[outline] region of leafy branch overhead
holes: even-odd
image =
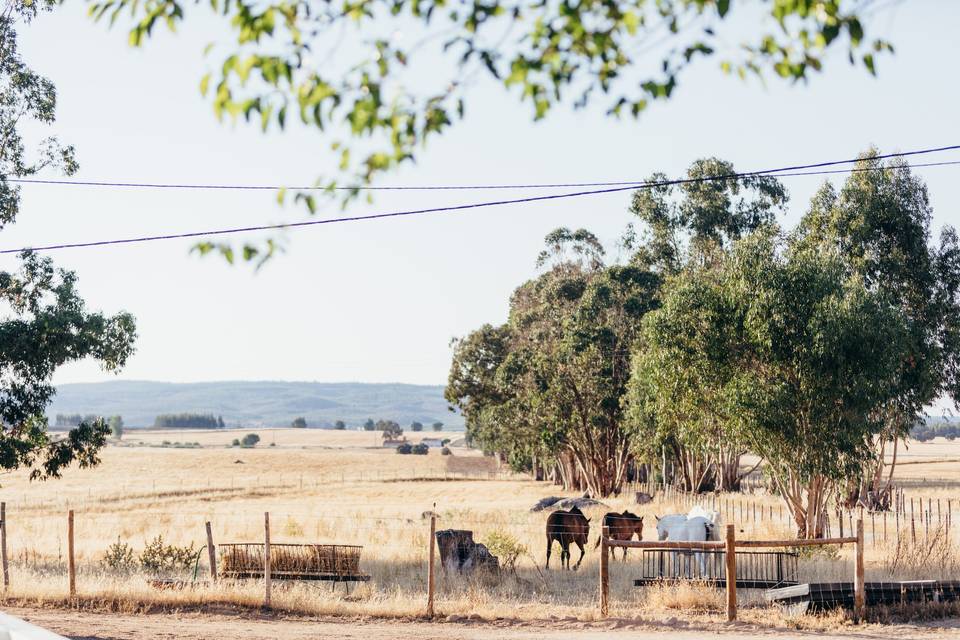
[[[210,0],[210,10],[229,25],[234,40],[199,84],[201,92],[211,100],[216,115],[258,123],[266,132],[272,125],[284,129],[292,119],[332,135],[331,151],[338,159],[340,182],[361,186],[411,160],[427,142],[465,118],[471,89],[484,74],[531,106],[533,119],[542,119],[559,103],[582,107],[597,103],[609,114],[637,116],[653,101],[669,99],[696,59],[718,58],[721,71],[741,77],[771,75],[793,81],[804,80],[822,68],[829,49],[845,49],[850,62],[875,73],[875,54],[892,50],[888,42],[867,36],[865,3],[848,0],[769,0],[758,4],[725,0],[584,0],[580,2],[544,2],[540,0],[345,0],[341,2]],[[173,31],[199,5],[175,0],[108,0],[90,2],[89,13],[96,20],[129,22],[129,43],[141,47],[161,23]],[[736,6],[748,11],[761,7],[762,24],[753,25],[741,46],[731,46],[725,36]],[[276,247],[250,247],[244,258],[261,259]],[[314,195],[300,192],[294,196],[313,213],[317,206]],[[338,182],[336,175],[317,182],[332,189]],[[357,189],[346,189],[343,204],[359,195]],[[218,245],[204,250],[220,249],[229,259],[234,255]]]

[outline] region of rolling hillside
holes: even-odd
[[[100,383],[61,384],[48,412],[52,423],[56,413],[79,414],[121,415],[129,427],[151,427],[157,414],[191,412],[220,414],[228,426],[288,426],[293,418],[304,415],[311,427],[331,426],[335,420],[343,420],[352,428],[370,418],[395,420],[405,427],[415,419],[427,425],[436,421],[444,422],[446,429],[463,429],[463,418],[449,411],[443,396],[443,386],[434,385],[258,381],[179,383],[140,381],[111,381]]]

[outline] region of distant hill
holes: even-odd
[[[288,426],[295,417],[304,416],[310,427],[331,426],[337,420],[344,420],[351,429],[369,418],[395,420],[405,428],[414,420],[424,423],[426,430],[432,422],[443,422],[446,430],[463,428],[463,417],[448,410],[441,385],[256,381],[181,383],[138,381],[110,381],[99,383],[81,383],[60,385],[48,411],[51,423],[57,413],[76,414],[121,415],[128,427],[148,427],[153,425],[156,415],[167,413],[210,413],[222,416],[227,426]]]

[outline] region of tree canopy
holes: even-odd
[[[72,461],[87,466],[98,463],[97,454],[111,431],[101,418],[80,423],[63,436],[50,436],[45,411],[55,392],[50,380],[60,365],[90,357],[100,362],[105,370],[114,371],[123,366],[132,353],[136,327],[132,315],[122,313],[112,316],[88,311],[76,288],[75,274],[55,267],[51,260],[26,251],[19,256],[19,269],[0,271],[0,469],[31,468],[31,478],[57,477]],[[18,54],[16,21],[28,21],[55,4],[47,0],[40,2],[10,1],[0,18],[0,132],[0,229],[14,221],[21,207],[20,190],[10,179],[31,176],[43,169],[60,170],[70,175],[77,167],[73,148],[48,137],[36,144],[32,153],[28,153],[28,139],[23,132],[54,123],[56,112],[56,90],[51,82],[31,70]]]
[[[890,44],[866,33],[867,6],[854,0],[773,0],[756,6],[730,0],[630,0],[622,4],[598,0],[576,3],[547,3],[536,0],[472,0],[451,4],[429,0],[348,0],[344,2],[213,0],[208,8],[233,32],[233,43],[210,43],[210,70],[200,80],[200,91],[211,100],[216,117],[244,118],[264,128],[285,128],[292,119],[331,135],[330,150],[339,161],[339,172],[319,180],[321,185],[360,185],[415,159],[422,146],[468,117],[478,76],[486,76],[530,106],[533,119],[545,118],[559,103],[581,108],[597,104],[609,115],[638,117],[652,102],[670,99],[698,60],[718,59],[721,72],[739,76],[776,77],[792,82],[804,81],[824,67],[831,51],[844,51],[850,62],[874,74],[876,53],[892,50]],[[173,29],[207,4],[180,0],[90,0],[89,11],[93,19],[127,24],[130,45],[142,46],[161,24]],[[246,243],[242,256],[260,260],[276,248],[269,242],[263,246]],[[733,35],[731,21],[739,13],[749,26],[745,36]],[[230,244],[202,243],[202,252],[218,248],[232,261],[235,252]],[[303,192],[296,195],[312,211],[317,207],[313,196]]]
[[[881,407],[896,395],[909,332],[903,315],[857,278],[848,278],[837,252],[804,250],[791,244],[777,229],[765,229],[737,242],[716,266],[685,270],[667,286],[662,307],[645,318],[642,346],[635,360],[631,399],[637,420],[674,425],[696,432],[719,422],[723,438],[740,443],[764,459],[780,493],[789,504],[802,536],[821,536],[827,503],[837,482],[857,474],[870,455],[869,441],[883,430]]]
[[[455,342],[446,398],[464,413],[469,440],[504,457],[515,468],[534,471],[549,465],[565,484],[604,495],[617,492],[632,465],[661,466],[662,472],[688,491],[735,490],[743,471],[740,459],[747,451],[761,458],[803,536],[822,536],[828,501],[852,489],[879,496],[875,478],[884,458],[884,443],[903,437],[920,416],[923,407],[945,393],[955,400],[960,308],[960,255],[954,230],[948,228],[933,243],[925,186],[900,162],[881,164],[870,150],[839,190],[825,184],[796,228],[786,233],[774,221],[787,202],[787,192],[774,177],[760,177],[637,190],[629,208],[643,227],[624,235],[632,254],[620,264],[606,264],[604,248],[589,231],[560,229],[549,234],[537,262],[542,272],[515,290],[505,324],[485,325]],[[730,163],[710,158],[692,164],[690,176],[735,173]]]

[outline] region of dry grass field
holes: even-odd
[[[559,571],[559,550],[555,549],[550,571],[543,569],[545,512],[531,513],[529,508],[542,497],[560,494],[556,487],[496,470],[493,460],[458,446],[452,455],[402,456],[379,446],[379,433],[281,429],[258,431],[262,440],[256,448],[232,448],[229,442],[247,432],[132,432],[104,451],[102,464],[95,469],[71,470],[60,480],[33,484],[20,472],[4,476],[0,496],[7,506],[11,582],[7,601],[67,602],[67,510],[75,510],[79,601],[128,612],[158,608],[222,604],[260,606],[264,593],[260,580],[208,584],[206,553],[198,553],[196,584],[184,589],[156,590],[146,572],[111,570],[103,562],[109,545],[119,542],[129,545],[137,555],[155,538],[199,552],[206,542],[204,522],[211,521],[215,543],[263,541],[265,511],[270,513],[272,542],[363,544],[361,569],[373,577],[347,594],[342,585],[333,591],[327,583],[288,583],[276,586],[273,602],[279,609],[308,614],[360,614],[404,617],[422,612],[425,599],[429,520],[423,513],[436,509],[439,528],[471,529],[479,542],[503,533],[524,547],[515,574],[471,582],[440,576],[437,608],[443,615],[523,618],[596,618],[597,553],[593,548],[604,507],[588,513],[594,525],[586,557],[579,572]],[[891,530],[885,538],[867,523],[867,579],[956,577],[959,560],[953,537],[931,528],[916,543],[898,544]],[[720,593],[705,588],[635,589],[639,552],[634,550],[632,561],[611,565],[612,614],[715,619],[723,611]],[[960,485],[960,444],[940,442],[912,444],[897,475],[918,486],[909,489],[908,496],[951,499]],[[720,505],[738,505],[762,519],[733,515],[741,538],[790,538],[790,524],[779,517],[779,502],[769,495],[719,497]],[[849,580],[852,572],[848,548],[837,553],[815,553],[801,560],[801,578],[813,580]],[[631,495],[605,501],[611,510],[630,509],[646,517],[645,539],[655,535],[653,515],[686,511],[691,504],[659,499],[645,506],[632,505]],[[790,625],[815,623],[786,620],[758,603],[744,608],[743,619]],[[193,568],[165,576],[193,579]],[[199,448],[174,448],[176,442],[200,442]]]

